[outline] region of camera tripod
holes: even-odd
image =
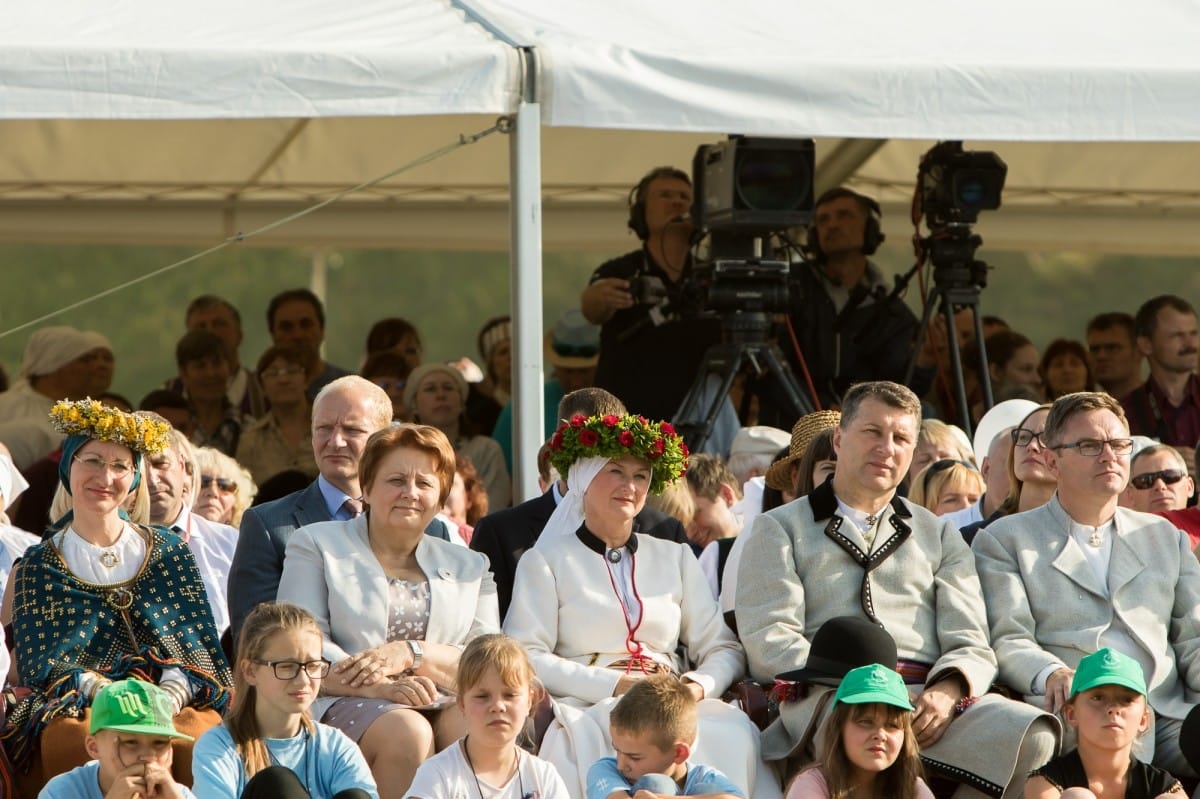
[[[795,378],[778,345],[766,341],[771,318],[764,312],[736,312],[723,318],[723,342],[709,347],[696,376],[676,415],[676,426],[692,451],[700,451],[711,435],[730,388],[743,365],[749,363],[759,375],[769,374],[781,390],[794,420],[813,411],[814,406]],[[721,381],[713,393],[714,377]]]
[[[945,319],[951,366],[954,381],[955,397],[960,413],[959,424],[968,437],[974,435],[970,407],[966,393],[964,375],[955,322],[955,309],[969,309],[972,315],[972,322],[979,353],[978,374],[983,393],[983,406],[984,412],[992,407],[993,399],[989,376],[987,354],[984,346],[983,327],[979,307],[980,286],[976,285],[943,285],[939,279],[935,268],[934,284],[928,295],[905,379],[906,384],[910,384],[917,357],[924,343],[934,312],[941,313]]]

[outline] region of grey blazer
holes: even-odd
[[[900,658],[929,663],[931,684],[952,671],[966,679],[972,695],[984,694],[996,676],[995,657],[989,645],[986,618],[972,554],[956,528],[901,498],[894,498],[880,523],[881,542],[864,564],[861,536],[841,521],[830,481],[806,496],[757,517],[739,564],[735,609],[740,637],[746,650],[752,677],[767,682],[780,673],[805,666],[812,634],[824,623],[835,616],[861,615],[879,623],[895,638]]]
[[[388,614],[388,579],[371,550],[367,538],[367,515],[351,521],[318,523],[295,531],[288,544],[277,599],[297,604],[312,612],[323,634],[325,657],[335,662],[361,650],[387,642]],[[463,646],[479,634],[500,632],[496,590],[485,556],[464,547],[425,535],[416,547],[416,560],[430,582],[430,614],[424,641]],[[336,697],[314,704],[314,718],[319,718]]]
[[[1069,517],[1056,497],[1040,508],[1000,519],[978,532],[973,545],[1002,681],[1022,693],[1031,694],[1034,678],[1051,664],[1074,668],[1082,657],[1101,648],[1101,636],[1112,624],[1128,633],[1138,651],[1126,653],[1144,663],[1151,707],[1168,718],[1181,719],[1200,696],[1200,563],[1190,550],[1187,537],[1163,518],[1118,507],[1106,589],[1097,579],[1078,544],[1069,537]]]

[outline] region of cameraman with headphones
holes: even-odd
[[[692,271],[691,249],[693,228],[689,215],[692,203],[692,188],[689,174],[671,167],[658,167],[648,173],[631,192],[628,226],[642,240],[642,247],[603,264],[593,274],[581,297],[581,312],[592,323],[601,325],[600,354],[594,383],[620,398],[631,413],[662,420],[672,420],[699,369],[707,348],[720,341],[720,322],[713,318],[683,318],[678,314],[682,284]]]
[[[825,192],[817,200],[807,239],[808,261],[794,265],[792,272],[794,290],[790,319],[823,407],[838,406],[843,393],[854,383],[870,380],[887,380],[903,383],[919,322],[900,298],[889,298],[889,287],[878,267],[868,259],[884,239],[879,220],[881,210],[877,201],[841,186]],[[919,397],[929,389],[933,371],[918,366],[910,386]],[[795,371],[801,375],[789,335],[779,337]]]

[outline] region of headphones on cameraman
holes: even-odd
[[[869,255],[875,253],[879,246],[886,238],[881,229],[881,206],[876,200],[844,187],[838,187],[826,191],[819,197],[814,205],[814,211],[822,205],[837,199],[846,197],[854,199],[866,213],[863,235],[862,254]],[[815,222],[807,227],[806,240],[806,250],[817,263],[824,263],[826,259],[819,242],[819,236]]]
[[[627,221],[628,228],[634,232],[640,240],[645,241],[649,238],[649,230],[645,215],[646,209],[645,205],[646,193],[651,182],[662,177],[668,177],[680,180],[692,186],[690,176],[686,173],[676,168],[668,166],[661,166],[655,168],[645,175],[630,192],[628,199],[629,217]]]

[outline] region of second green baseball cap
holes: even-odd
[[[1104,648],[1081,659],[1077,667],[1071,684],[1070,697],[1074,698],[1078,693],[1103,685],[1116,685],[1125,687],[1143,695],[1147,693],[1142,667],[1136,660],[1120,652],[1110,648]]]

